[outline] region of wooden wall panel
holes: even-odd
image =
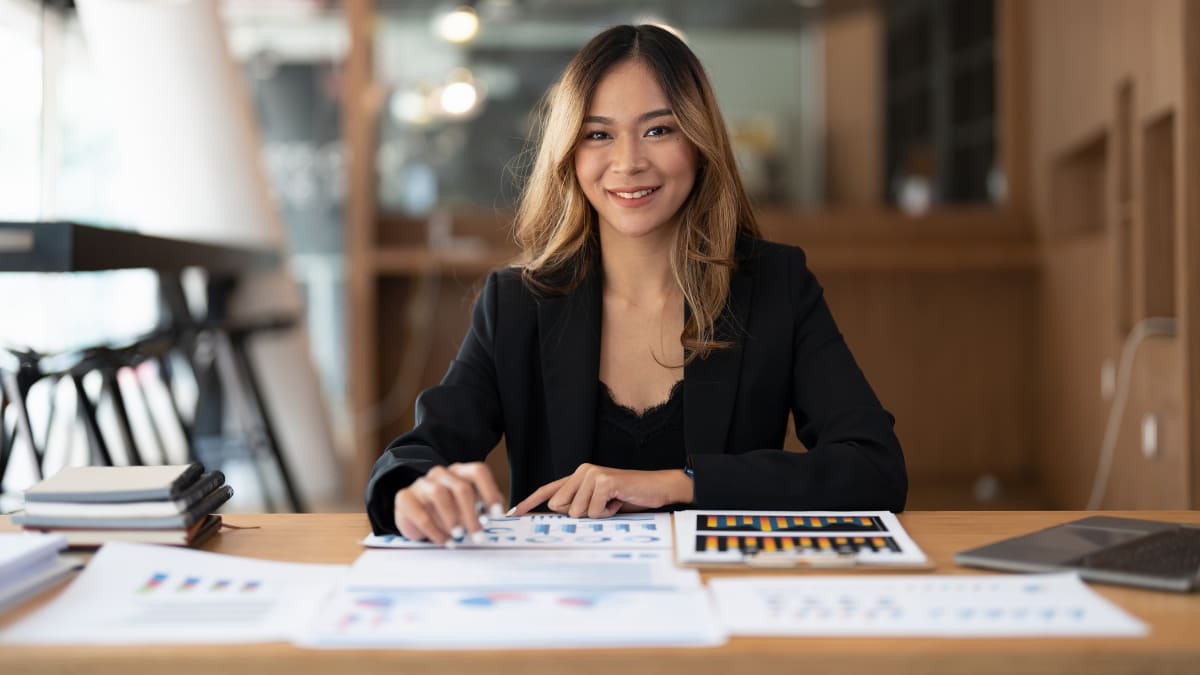
[[[812,250],[812,264],[823,284],[832,310],[854,354],[883,403],[897,417],[897,432],[905,449],[910,475],[916,483],[955,483],[967,485],[988,474],[1007,482],[1026,479],[1036,438],[1035,375],[1029,364],[1034,360],[1033,335],[1036,325],[1036,275],[1029,271],[929,272],[919,270],[892,272],[823,271],[819,247]]]
[[[1188,508],[1190,488],[1187,472],[1180,469],[1187,466],[1186,428],[1183,422],[1183,382],[1182,355],[1177,339],[1150,338],[1140,349],[1134,362],[1129,403],[1124,412],[1112,465],[1111,477],[1105,490],[1101,508],[1164,509]],[[1144,456],[1141,450],[1143,417],[1151,412],[1157,420],[1158,452],[1152,456]]]
[[[1191,449],[1189,460],[1190,508],[1200,508],[1200,262],[1200,199],[1200,190],[1195,189],[1196,181],[1200,179],[1200,39],[1200,3],[1192,1],[1185,4],[1182,10],[1182,20],[1173,25],[1167,16],[1163,30],[1170,26],[1183,40],[1183,76],[1178,164],[1181,170],[1176,178],[1179,218],[1176,257],[1180,289],[1179,298],[1181,337],[1184,343],[1185,401],[1184,412],[1186,445]]]
[[[881,98],[883,25],[882,18],[872,3],[858,10],[830,14],[821,32],[825,48],[825,122],[826,126],[825,169],[826,201],[837,206],[858,206],[880,204],[883,196],[883,126]]]
[[[1035,225],[1044,244],[1044,291],[1041,316],[1041,431],[1037,467],[1057,507],[1078,508],[1086,505],[1110,407],[1100,388],[1104,363],[1117,366],[1127,332],[1153,307],[1156,313],[1173,300],[1146,301],[1152,295],[1162,299],[1161,257],[1176,255],[1159,231],[1148,231],[1146,219],[1172,218],[1171,209],[1147,209],[1145,201],[1170,193],[1146,182],[1159,179],[1155,168],[1146,164],[1146,129],[1180,108],[1182,85],[1182,3],[1177,0],[1154,0],[1134,3],[1117,0],[1057,0],[1027,3],[1030,58],[1030,128]],[[1133,365],[1128,404],[1123,417],[1104,507],[1188,507],[1191,487],[1177,477],[1188,473],[1190,442],[1183,413],[1189,396],[1179,375],[1185,365],[1182,339],[1157,337],[1144,342]],[[1059,189],[1053,177],[1084,163],[1103,172],[1091,201]],[[1155,458],[1142,457],[1140,423],[1148,412],[1158,416],[1162,450]],[[1083,161],[1082,147],[1104,148],[1100,162]],[[1062,227],[1071,217],[1086,221],[1086,227]],[[1150,149],[1162,155],[1162,142]]]
[[[350,37],[349,49],[342,67],[345,91],[349,94],[343,100],[342,133],[347,150],[347,193],[345,207],[344,237],[347,263],[346,293],[348,345],[348,396],[351,420],[351,460],[346,464],[346,493],[352,499],[361,494],[371,467],[373,437],[356,419],[377,400],[378,393],[373,384],[373,374],[377,369],[375,271],[367,262],[374,240],[376,208],[374,157],[376,118],[367,96],[372,87],[374,4],[372,0],[347,0],[343,6]]]

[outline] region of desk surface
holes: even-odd
[[[1141,639],[985,639],[735,638],[720,648],[588,650],[572,651],[536,650],[489,652],[411,651],[309,651],[278,643],[241,646],[159,647],[0,648],[4,673],[113,673],[118,675],[212,673],[286,673],[290,675],[313,673],[447,673],[484,672],[557,675],[584,673],[631,675],[646,672],[685,672],[690,674],[881,673],[1200,673],[1200,644],[1195,627],[1200,624],[1200,594],[1181,595],[1093,584],[1093,589],[1152,626],[1151,636]],[[362,514],[315,515],[226,515],[227,524],[257,529],[224,530],[205,545],[205,550],[257,558],[307,562],[350,563],[362,550],[356,542],[369,530]],[[952,564],[954,552],[1091,514],[1075,512],[913,512],[900,515],[903,524],[936,565],[938,573],[965,574],[979,572]],[[1200,524],[1199,511],[1111,512],[1108,514]],[[0,619],[1,627],[46,601],[53,592]],[[13,529],[7,518],[0,518],[0,531]]]

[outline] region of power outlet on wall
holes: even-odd
[[[1148,413],[1143,416],[1141,427],[1141,446],[1143,456],[1148,459],[1152,459],[1156,457],[1159,451],[1159,432],[1157,418],[1153,413]]]
[[[1106,402],[1111,402],[1115,395],[1116,385],[1116,368],[1112,359],[1105,359],[1101,366],[1100,379],[1102,399]]]

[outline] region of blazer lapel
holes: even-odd
[[[538,308],[538,320],[542,373],[552,456],[556,475],[560,477],[570,474],[582,463],[591,460],[597,402],[602,300],[600,275],[593,271],[575,291],[565,296],[554,296],[540,300]]]
[[[720,339],[733,342],[733,347],[714,351],[707,359],[697,359],[685,368],[684,400],[685,420],[685,447],[688,454],[717,454],[725,451],[725,445],[736,399],[753,289],[753,278],[742,266],[732,274],[728,306],[715,327],[716,336]]]

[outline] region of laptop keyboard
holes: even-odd
[[[1076,562],[1080,567],[1146,574],[1158,576],[1175,577],[1196,575],[1200,570],[1200,528],[1178,528],[1149,535],[1145,537],[1084,556]]]

